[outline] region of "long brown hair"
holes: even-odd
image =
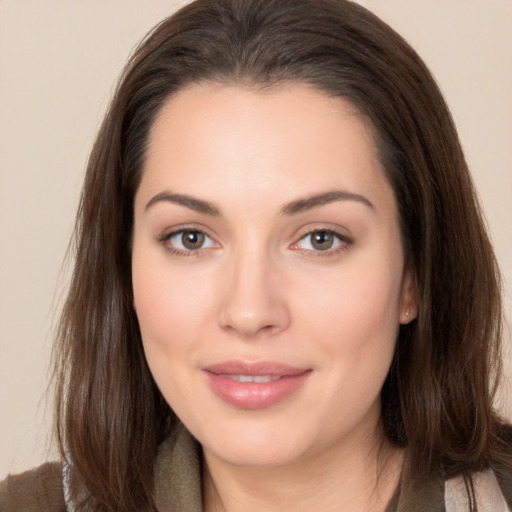
[[[57,433],[62,455],[70,463],[73,494],[89,510],[151,511],[154,461],[159,444],[177,421],[155,385],[144,356],[139,329],[132,303],[130,246],[133,220],[133,200],[140,178],[150,127],[161,106],[172,94],[190,84],[209,81],[262,88],[288,82],[304,82],[329,95],[348,99],[368,120],[373,129],[377,151],[397,198],[404,244],[411,264],[415,267],[420,307],[417,319],[400,329],[394,360],[382,393],[384,431],[393,444],[407,447],[409,476],[431,470],[450,477],[493,466],[499,458],[500,443],[507,430],[491,408],[500,368],[501,311],[499,273],[452,119],[437,85],[420,58],[398,34],[363,7],[345,0],[197,0],[162,22],[138,47],[123,73],[91,153],[77,219],[74,244],[75,270],[60,326],[56,364],[57,390]]]

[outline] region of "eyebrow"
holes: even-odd
[[[219,209],[209,202],[186,195],[173,193],[167,191],[163,191],[152,197],[146,205],[145,210],[146,211],[155,204],[161,202],[171,202],[186,207],[199,213],[215,216],[218,216],[220,213]]]
[[[346,191],[334,190],[297,200],[289,203],[282,208],[281,213],[285,215],[293,215],[324,205],[337,201],[355,201],[363,204],[375,211],[374,205],[364,196]]]
[[[321,206],[337,201],[355,201],[363,204],[375,211],[374,205],[364,196],[346,191],[341,191],[335,190],[314,195],[309,197],[296,200],[285,205],[281,210],[281,214],[286,215],[294,215]],[[154,205],[160,202],[169,202],[183,206],[199,213],[215,216],[220,216],[220,210],[210,202],[192,197],[188,195],[173,193],[167,191],[163,191],[152,197],[145,207],[145,212]]]

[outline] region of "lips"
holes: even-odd
[[[311,369],[299,368],[273,362],[266,362],[250,363],[238,361],[228,361],[203,368],[210,387],[215,394],[225,402],[235,407],[243,409],[260,409],[272,406],[284,400],[304,385],[311,373]]]

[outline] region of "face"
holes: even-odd
[[[343,452],[375,435],[380,416],[380,392],[392,359],[399,324],[409,318],[413,307],[412,277],[405,267],[394,194],[375,155],[370,129],[349,104],[304,86],[283,86],[268,94],[235,87],[196,84],[174,95],[161,110],[152,129],[140,186],[136,194],[132,265],[134,301],[147,359],[156,382],[170,406],[210,455],[236,465],[282,465],[327,453]]]

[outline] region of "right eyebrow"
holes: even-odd
[[[219,209],[210,202],[195,198],[187,195],[172,193],[168,191],[164,191],[153,196],[145,206],[145,212],[154,205],[160,202],[169,202],[183,206],[200,213],[215,216],[221,215]]]

